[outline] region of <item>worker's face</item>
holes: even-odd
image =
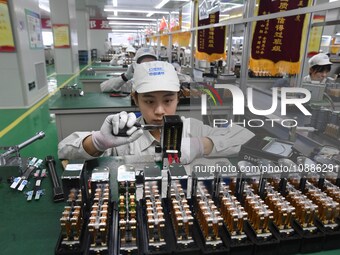
[[[166,115],[174,115],[176,112],[178,101],[178,92],[160,91],[156,91],[158,92],[142,93],[134,96],[135,101],[139,108],[143,116],[143,117],[147,124],[162,124],[163,116]]]
[[[311,80],[316,81],[320,81],[320,82],[326,78],[327,78],[327,76],[329,72],[330,71],[325,70],[321,72],[317,72],[315,71],[311,72],[310,76],[311,78]]]

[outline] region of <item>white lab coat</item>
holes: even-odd
[[[105,41],[104,45],[105,51],[105,53],[109,53],[109,52],[111,49],[111,43],[109,41]]]
[[[108,80],[101,83],[100,86],[102,92],[111,92],[115,91],[118,92],[118,91],[127,93],[131,93],[132,87],[132,81],[130,80],[126,82],[123,80],[121,76],[116,77],[112,78],[111,78]]]
[[[310,75],[308,75],[304,77],[302,82],[307,83],[312,83],[312,80]],[[321,84],[325,84],[327,80],[327,78],[325,78],[319,83]]]
[[[245,128],[235,125],[233,127],[221,128],[213,128],[196,119],[189,118],[185,118],[183,122],[183,127],[182,138],[195,137],[209,137],[214,144],[212,152],[207,156],[220,157],[236,156],[239,152],[242,145],[254,136],[252,132]],[[111,155],[115,156],[132,155],[138,156],[140,157],[144,155],[154,155],[155,151],[155,146],[160,143],[151,135],[149,131],[144,131],[144,135],[139,138],[134,142],[106,150],[102,156],[107,156]],[[85,151],[82,144],[83,139],[91,134],[91,132],[74,132],[59,143],[58,148],[58,155],[59,159],[92,159],[94,158]],[[141,123],[145,123],[141,117],[136,120]]]

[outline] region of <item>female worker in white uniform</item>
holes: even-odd
[[[136,64],[130,64],[126,72],[121,74],[119,77],[115,77],[101,83],[100,86],[102,92],[110,92],[119,91],[131,93],[131,87],[127,87],[122,90],[123,85],[127,83],[128,81],[132,79],[134,71],[134,65]],[[141,47],[143,48],[138,49],[135,56],[134,60],[135,60],[137,64],[145,62],[153,61],[157,60],[157,57],[153,49],[154,48],[145,47]]]
[[[327,76],[331,69],[331,67],[332,63],[330,62],[329,58],[326,54],[322,53],[319,53],[310,58],[308,62],[309,66],[309,75],[308,75],[303,78],[303,82],[315,82],[323,84],[325,84],[327,80]]]
[[[106,118],[99,131],[85,132],[76,132],[67,137],[58,144],[58,155],[60,159],[92,159],[104,155],[119,155],[117,156],[130,155],[140,156],[147,155],[154,155],[155,151],[155,146],[160,144],[161,135],[160,130],[149,131],[138,129],[133,125],[137,122],[144,124],[162,124],[163,115],[175,115],[178,103],[178,94],[180,86],[177,74],[173,66],[169,63],[157,61],[136,64],[134,76],[133,91],[132,96],[142,115],[140,118],[136,118],[134,113],[121,112],[117,114],[111,115]],[[242,145],[255,135],[245,128],[235,125],[224,128],[213,128],[196,119],[182,117],[183,125],[182,143],[181,150],[182,154],[181,159],[181,163],[186,164],[191,162],[196,158],[208,156],[220,157],[235,156],[237,155]],[[128,137],[123,137],[117,136],[119,130],[125,127],[129,128],[127,132]]]

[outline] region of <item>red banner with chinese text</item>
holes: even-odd
[[[109,24],[109,20],[101,19],[90,19],[89,24],[89,28],[92,30],[110,30],[112,29]]]
[[[300,57],[301,43],[303,35],[303,30],[306,29],[304,25],[305,21],[305,15],[295,15],[297,16],[283,17],[268,20],[264,20],[256,22],[251,49],[251,56],[249,66],[256,74],[256,71],[264,71],[268,72],[272,75],[287,73],[288,74],[297,74],[300,70]],[[305,7],[309,5],[310,0],[299,0],[295,1],[281,0],[274,1],[270,0],[261,0],[259,6],[258,15],[262,15],[290,10]]]
[[[41,18],[41,21],[42,29],[50,29],[52,28],[52,24],[50,19],[48,18]]]
[[[197,33],[197,48],[195,56],[198,60],[205,60],[211,62],[222,59],[226,59],[225,46],[225,36],[226,38],[225,30],[225,26],[221,27],[199,30]],[[198,20],[198,26],[202,26],[212,24],[219,23],[219,12],[209,14],[209,18],[205,19]]]

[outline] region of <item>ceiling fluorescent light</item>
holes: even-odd
[[[134,30],[126,30],[112,29],[112,32],[121,32],[134,33],[138,33],[138,31]]]
[[[148,21],[152,22],[153,21],[157,21],[157,19],[140,18],[136,17],[137,18],[131,18],[125,17],[127,18],[121,17],[107,17],[108,20],[119,20],[130,21],[128,20],[135,21]]]
[[[171,0],[163,0],[153,8],[160,9]]]
[[[50,13],[50,8],[49,7],[45,5],[40,5],[39,3],[39,8],[49,13]]]
[[[109,7],[105,7],[104,10],[106,12],[115,12],[113,11],[122,12],[139,13],[148,13],[151,11],[149,10],[145,10],[139,9],[141,10],[127,9],[122,9]],[[163,14],[167,14],[170,12],[166,11],[152,10],[153,12]]]
[[[113,7],[117,7],[118,5],[118,0],[112,0],[112,3]],[[118,16],[118,12],[116,11],[114,11],[114,16]]]
[[[135,22],[121,22],[109,21],[109,24],[112,25],[143,25],[147,26],[145,25],[150,25],[151,23]]]
[[[126,26],[128,27],[122,26],[110,26],[111,29],[115,29],[122,30],[122,29],[124,30],[128,30],[133,31],[139,29],[143,29],[146,27],[140,26],[136,27],[132,27]]]
[[[150,12],[145,16],[147,17],[151,17],[154,13],[155,12]]]

